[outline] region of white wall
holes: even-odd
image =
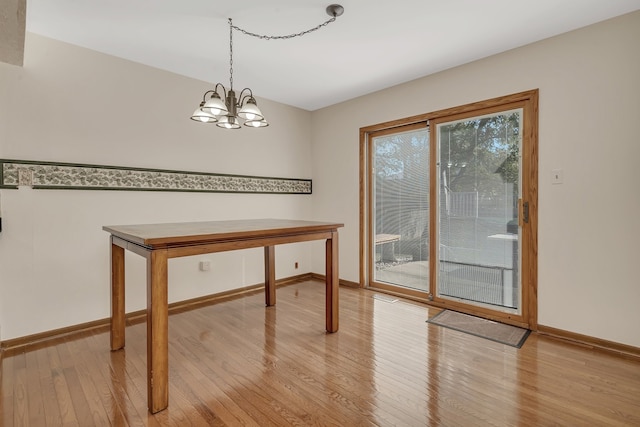
[[[0,190],[4,232],[0,233],[0,337],[1,341],[109,316],[108,235],[100,229],[106,224],[265,217],[306,218],[345,222],[340,234],[340,277],[358,282],[358,131],[360,127],[535,88],[540,88],[539,279],[539,324],[639,347],[640,281],[634,264],[640,257],[640,224],[635,217],[640,208],[640,169],[636,165],[640,150],[635,123],[640,115],[640,54],[640,13],[637,12],[312,113],[259,99],[273,126],[259,130],[243,129],[233,133],[191,122],[188,117],[207,84],[30,34],[26,35],[25,68],[0,63],[0,157],[284,177],[313,178],[313,196],[162,193],[93,191]],[[213,261],[212,273],[197,272],[198,257],[170,260],[171,301],[262,282],[262,256],[259,249],[206,256]],[[310,271],[325,273],[322,246],[314,243],[302,249],[296,245],[278,247],[278,278]],[[127,311],[144,308],[144,268],[142,258],[127,254]],[[557,168],[565,169],[564,185],[550,185],[550,172]],[[293,271],[293,261],[300,261],[301,269]]]
[[[24,68],[0,63],[0,158],[81,163],[294,178],[311,178],[310,139],[310,112],[264,100],[258,100],[272,124],[268,128],[230,131],[188,120],[204,93],[212,85],[27,33]],[[22,187],[18,190],[0,189],[3,229],[0,235],[0,340],[5,340],[109,317],[109,235],[101,229],[103,225],[269,217],[303,219],[310,217],[311,195],[278,195],[59,190],[36,190]],[[263,251],[257,249],[170,260],[170,302],[264,282]],[[310,271],[308,243],[276,247],[277,278],[286,277]],[[145,308],[145,265],[142,257],[127,253],[127,312]],[[211,272],[198,272],[198,263],[202,259],[212,260]],[[299,270],[293,270],[295,261],[300,263]],[[228,70],[220,70],[222,80]]]
[[[313,211],[315,216],[344,222],[346,226],[340,235],[340,277],[358,282],[358,129],[365,126],[536,88],[540,88],[539,141],[539,273],[538,290],[539,324],[633,346],[640,346],[640,309],[640,275],[636,264],[640,258],[640,222],[636,219],[640,208],[640,170],[638,163],[640,152],[637,124],[640,113],[640,11],[588,27],[314,112],[312,118],[312,156],[314,175]],[[564,185],[551,185],[551,170],[564,169]],[[314,270],[322,271],[321,257],[313,256]],[[416,53],[429,46],[421,44]]]

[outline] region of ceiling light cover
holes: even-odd
[[[190,118],[195,121],[206,123],[214,123],[218,121],[214,115],[209,112],[204,110],[205,103],[206,102],[202,101],[199,108],[196,109]]]

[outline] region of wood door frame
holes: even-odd
[[[359,193],[359,218],[360,222],[359,257],[360,287],[368,287],[372,280],[371,265],[371,213],[372,187],[370,177],[372,157],[370,146],[372,134],[388,130],[400,131],[402,127],[423,122],[430,124],[430,179],[432,187],[436,181],[436,141],[435,128],[437,123],[455,120],[461,118],[518,108],[523,108],[522,157],[522,200],[529,203],[529,223],[522,224],[521,267],[522,309],[520,315],[501,313],[488,309],[436,298],[430,301],[426,301],[422,292],[407,292],[405,296],[427,302],[431,305],[448,308],[523,327],[533,330],[538,329],[537,302],[537,256],[538,244],[537,240],[538,218],[538,105],[539,89],[522,92],[419,115],[360,128],[359,155],[360,180]],[[430,230],[437,230],[437,215],[431,208],[430,219]],[[434,296],[437,275],[429,274],[430,292]],[[430,236],[430,254],[437,253],[437,239]],[[431,190],[430,199],[430,206],[437,206],[437,193]],[[437,271],[436,257],[430,257],[430,271]],[[386,291],[394,293],[394,286]]]

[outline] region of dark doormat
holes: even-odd
[[[504,344],[519,348],[523,345],[526,339],[530,335],[530,330],[517,327],[449,310],[444,310],[426,321],[427,322],[487,339]]]

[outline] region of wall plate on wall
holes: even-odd
[[[564,179],[563,174],[563,170],[561,169],[556,169],[552,170],[552,179],[551,183],[554,184],[562,184]]]

